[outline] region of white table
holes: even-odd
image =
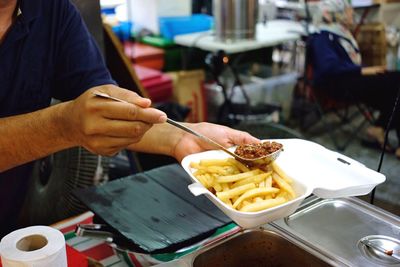
[[[271,47],[290,41],[297,41],[305,31],[303,25],[298,22],[287,20],[271,20],[265,24],[257,24],[256,33],[256,38],[253,40],[244,40],[232,42],[223,42],[216,40],[214,33],[211,31],[188,34],[183,35],[179,35],[174,38],[175,43],[183,46],[196,48],[211,52],[215,52],[222,50],[227,54],[242,53],[267,47]],[[224,102],[220,108],[224,108],[230,110],[231,100],[226,97],[226,89],[222,89],[225,91],[224,98]],[[217,119],[218,122],[223,122],[223,118],[219,116]],[[218,114],[223,113],[219,109]]]
[[[211,31],[194,33],[176,36],[174,39],[175,43],[183,46],[194,47],[204,50],[214,52],[221,50],[225,51],[225,53],[230,54],[244,52],[261,48],[274,46],[289,41],[294,41],[300,38],[301,33],[304,33],[304,26],[298,22],[287,20],[271,20],[265,24],[257,24],[256,29],[256,38],[253,40],[244,40],[227,43],[225,42],[217,41],[213,32]]]

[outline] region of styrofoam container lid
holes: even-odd
[[[364,195],[369,193],[377,185],[384,182],[386,178],[384,175],[368,168],[359,162],[337,152],[328,149],[316,143],[300,139],[276,139],[276,141],[282,144],[284,148],[276,162],[288,176],[294,180],[292,185],[297,197],[290,201],[278,206],[258,212],[242,212],[229,207],[203,186],[192,173],[191,162],[198,162],[203,159],[221,159],[231,157],[224,152],[219,150],[213,150],[189,155],[184,158],[181,163],[182,166],[190,176],[195,183],[188,186],[190,191],[196,196],[204,194],[229,217],[239,225],[244,228],[252,228],[287,216],[293,213],[305,198],[313,193],[322,198],[333,198]],[[231,148],[233,152],[235,148]]]

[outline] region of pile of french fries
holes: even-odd
[[[286,175],[278,165],[274,161],[266,166],[250,168],[241,163],[233,158],[225,159],[204,159],[197,162],[191,162],[190,167],[194,169],[193,174],[204,186],[218,197],[223,202],[234,209],[244,212],[255,212],[267,209],[284,203],[296,197],[296,195],[292,187],[292,179]]]

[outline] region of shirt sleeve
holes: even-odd
[[[325,78],[339,75],[360,74],[361,72],[361,66],[354,64],[345,52],[340,50],[341,48],[339,43],[334,43],[338,41],[337,40],[329,38],[329,34],[319,34],[321,33],[312,35],[312,40],[309,45],[310,45],[312,59],[313,73],[314,82],[318,83],[322,83]]]
[[[59,30],[57,44],[57,55],[55,65],[55,76],[53,90],[53,97],[63,101],[74,99],[88,89],[95,86],[106,84],[115,84],[109,72],[106,67],[104,60],[96,43],[86,26],[76,7],[67,0],[59,0],[59,21],[58,26]]]

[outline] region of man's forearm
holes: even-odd
[[[66,126],[63,122],[63,113],[64,104],[58,104],[42,110],[22,115],[0,118],[0,172],[7,170],[18,165],[44,157],[58,151],[75,146],[73,142],[65,138],[66,134],[65,130]]]
[[[135,151],[150,153],[161,154],[170,156],[174,156],[175,146],[178,142],[178,140],[182,137],[183,131],[167,123],[161,124],[156,124],[149,130],[146,133],[138,143],[133,144],[128,147],[128,149]]]

